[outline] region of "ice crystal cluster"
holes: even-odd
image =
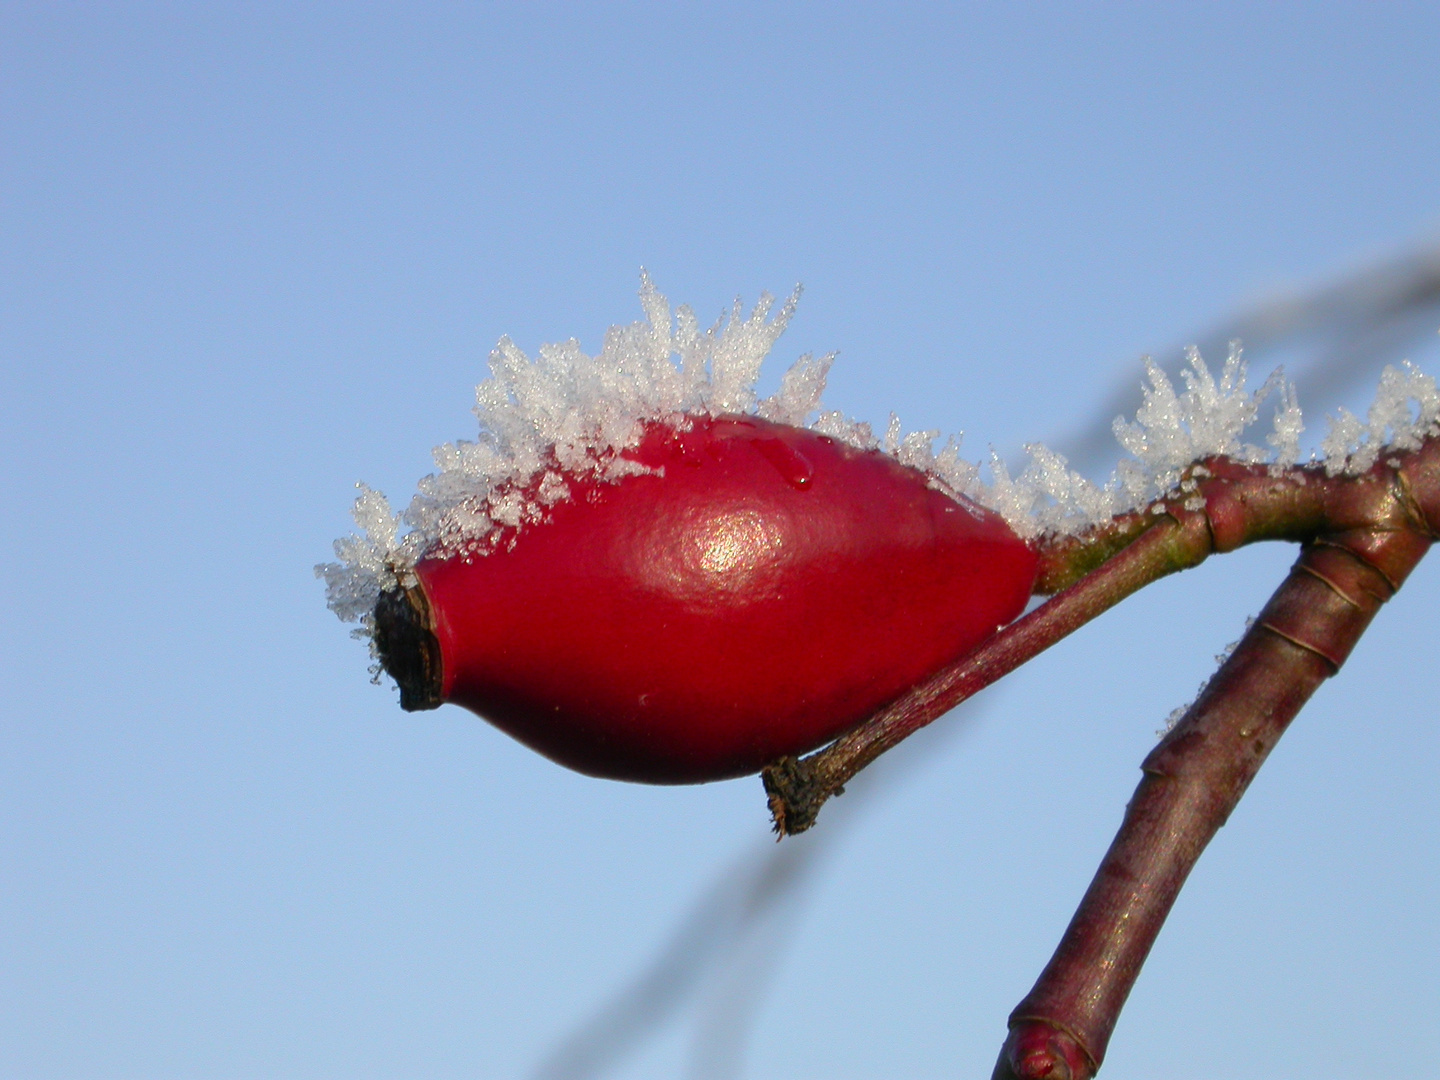
[[[1184,470],[1202,458],[1216,455],[1283,468],[1299,461],[1303,426],[1294,388],[1278,371],[1255,392],[1246,390],[1246,368],[1236,344],[1216,378],[1193,348],[1178,388],[1148,359],[1144,402],[1132,422],[1117,417],[1113,430],[1126,455],[1106,484],[1095,484],[1070,469],[1064,457],[1038,444],[1027,446],[1028,462],[1016,477],[992,452],[987,480],[980,466],[961,457],[958,434],[934,451],[938,431],[905,433],[893,413],[883,435],[836,412],[818,411],[832,356],[802,357],[785,373],[778,393],[762,401],[754,391],[760,366],[795,310],[799,289],[771,316],[775,301],[767,293],[747,316],[739,304],[706,330],[687,305],[674,310],[643,272],[640,298],[646,320],[609,329],[599,355],[586,355],[575,340],[542,347],[533,361],[506,337],[490,354],[491,375],[476,390],[480,438],[436,447],[436,472],[422,480],[408,508],[397,515],[383,495],[362,485],[352,513],[362,531],[335,542],[337,561],[316,567],[326,582],[329,606],[344,620],[361,622],[363,635],[380,592],[411,581],[411,569],[423,555],[439,551],[477,557],[513,539],[519,529],[544,519],[550,506],[574,496],[574,485],[615,482],[645,469],[623,456],[655,421],[682,427],[690,416],[742,413],[812,429],[864,449],[880,450],[929,475],[933,484],[1000,512],[1021,537],[1078,532],[1113,515],[1154,505],[1182,490]],[[1408,364],[1386,368],[1377,398],[1364,421],[1343,410],[1321,447],[1329,474],[1365,472],[1385,448],[1411,449],[1440,428],[1440,395],[1433,380]],[[1241,442],[1268,398],[1277,403],[1264,446]]]
[[[1199,686],[1196,698],[1172,710],[1165,719],[1162,727],[1155,732],[1157,737],[1163,737],[1173,730],[1198,699],[1198,695],[1203,693],[1211,680],[1207,677]],[[1239,647],[1244,637],[1229,642],[1214,658],[1217,669],[1225,664]],[[1256,617],[1246,616],[1244,631],[1248,633],[1256,622]]]

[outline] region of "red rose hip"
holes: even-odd
[[[383,594],[375,611],[375,636],[383,664],[399,683],[407,710],[459,703],[553,760],[590,775],[658,783],[701,782],[752,773],[781,756],[806,752],[834,738],[913,685],[983,641],[1022,611],[1034,581],[1037,557],[997,514],[938,491],[926,475],[876,451],[865,451],[805,429],[734,415],[690,418],[686,431],[653,422],[639,446],[622,454],[648,470],[613,483],[569,479],[570,497],[552,504],[544,521],[523,525],[486,553],[423,557],[413,568],[419,587]]]

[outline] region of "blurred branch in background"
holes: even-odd
[[[1417,358],[1412,351],[1434,341],[1440,326],[1440,239],[1435,239],[1366,265],[1348,275],[1268,298],[1201,334],[1155,355],[1157,362],[1177,384],[1186,346],[1196,345],[1204,357],[1224,357],[1232,340],[1241,342],[1252,370],[1262,376],[1283,362],[1299,391],[1310,424],[1333,409],[1357,384],[1374,380],[1385,363]],[[1096,416],[1052,445],[1084,472],[1106,467],[1116,448],[1110,422],[1117,416],[1131,417],[1142,402],[1139,370],[1128,366]]]
[[[601,1076],[687,1009],[696,1012],[691,1074],[694,1080],[729,1080],[740,1073],[745,1041],[771,975],[780,961],[799,904],[826,858],[871,804],[937,755],[936,738],[952,738],[965,727],[951,719],[918,744],[906,743],[870,767],[828,811],[824,827],[737,859],[698,897],[684,921],[639,976],[563,1040],[532,1074],[533,1080],[587,1080]],[[1205,356],[1223,356],[1232,340],[1241,340],[1252,368],[1262,374],[1284,362],[1312,424],[1358,386],[1375,380],[1382,365],[1412,358],[1434,339],[1440,324],[1440,241],[1431,241],[1374,263],[1344,277],[1263,301],[1193,339]],[[1055,444],[1079,470],[1092,474],[1109,468],[1116,449],[1111,427],[1114,417],[1133,414],[1141,401],[1137,365],[1127,364],[1113,392],[1088,423]],[[1183,360],[1183,348],[1171,348],[1157,356],[1162,367],[1174,378]],[[957,713],[974,718],[979,703],[966,703]]]
[[[934,739],[907,742],[868,769],[827,810],[825,827],[775,845],[772,841],[732,862],[697,899],[680,925],[640,975],[561,1042],[531,1075],[534,1080],[586,1080],[603,1074],[684,1010],[699,1004],[690,1075],[696,1080],[721,1080],[738,1075],[746,1033],[772,971],[782,954],[787,936],[783,932],[799,913],[801,900],[827,857],[878,796],[936,755]],[[963,726],[953,724],[930,729],[938,736],[953,737]]]

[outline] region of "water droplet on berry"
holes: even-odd
[[[806,490],[813,480],[813,467],[810,461],[799,451],[780,438],[755,439],[754,445],[761,454],[780,474],[790,485],[800,490]]]

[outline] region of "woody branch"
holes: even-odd
[[[1060,589],[1050,601],[823,751],[804,759],[779,762],[764,774],[778,832],[808,829],[828,795],[885,750],[1145,584],[1223,551],[1262,539],[1295,539],[1304,545],[1293,570],[1201,695],[1141,766],[1144,774],[1119,830],[1058,948],[1034,987],[1014,1011],[992,1080],[1089,1080],[1099,1069],[1120,1011],[1181,888],[1204,848],[1229,816],[1279,737],[1322,681],[1337,672],[1380,607],[1398,589],[1440,533],[1440,439],[1429,437],[1416,452],[1380,455],[1380,463],[1360,476],[1328,476],[1318,465],[1281,472],[1214,459],[1190,471],[1187,502],[1166,503],[1163,515],[1128,515],[1106,524],[1086,538],[1059,540],[1045,548],[1039,591]]]

